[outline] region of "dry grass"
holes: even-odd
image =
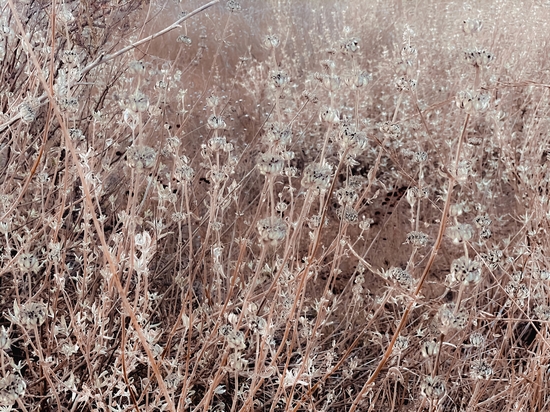
[[[467,4],[438,1],[355,2],[297,1],[198,1],[83,1],[0,0],[2,36],[0,43],[0,314],[0,410],[41,411],[468,411],[544,411],[549,409],[550,297],[548,162],[550,148],[549,5],[540,0],[520,5],[511,0]],[[155,36],[192,10],[176,29]]]

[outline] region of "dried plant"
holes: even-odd
[[[550,106],[547,32],[550,10],[541,0],[528,6],[509,0],[471,4],[442,2],[300,1],[287,0],[91,1],[0,0],[0,262],[0,411],[393,411],[543,411],[549,409],[550,282],[549,201]]]

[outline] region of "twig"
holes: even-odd
[[[91,70],[99,65],[115,58],[139,46],[165,34],[174,29],[179,28],[181,23],[188,19],[218,3],[220,0],[213,0],[208,3],[199,7],[193,11],[185,15],[169,26],[147,37],[121,49],[113,54],[106,55],[102,54],[94,61],[84,68],[81,72],[82,77]]]
[[[389,344],[384,354],[382,359],[373,373],[364,385],[354,401],[349,412],[354,412],[364,395],[373,384],[375,380],[390,358],[394,346],[409,317],[409,316],[417,301],[417,299],[434,262],[441,245],[445,231],[448,213],[451,205],[451,199],[455,181],[454,177],[451,174],[448,181],[447,194],[439,228],[437,237],[433,247],[428,261],[410,302],[405,310]],[[470,115],[467,114],[458,143],[455,158],[455,171],[459,161],[460,153]]]

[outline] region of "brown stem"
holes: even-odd
[[[439,228],[437,237],[433,247],[428,261],[412,297],[411,302],[409,303],[385,352],[382,359],[371,376],[363,386],[353,403],[349,412],[354,412],[363,396],[374,382],[377,377],[389,359],[393,350],[394,345],[397,340],[407,321],[410,314],[416,303],[421,290],[425,282],[441,246],[446,226],[448,213],[450,208],[452,194],[455,183],[455,178],[451,174],[448,181],[447,194]],[[467,114],[458,143],[455,158],[455,172],[460,159],[460,153],[470,115]]]

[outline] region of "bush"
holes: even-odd
[[[1,240],[0,404],[2,410],[157,411],[207,410],[334,411],[377,410],[400,411],[540,411],[548,409],[548,324],[550,320],[548,244],[549,71],[547,38],[550,9],[539,1],[527,6],[506,0],[475,7],[440,1],[411,2],[236,1],[143,2],[139,1],[59,2],[0,0],[2,35],[0,42],[0,224]]]

